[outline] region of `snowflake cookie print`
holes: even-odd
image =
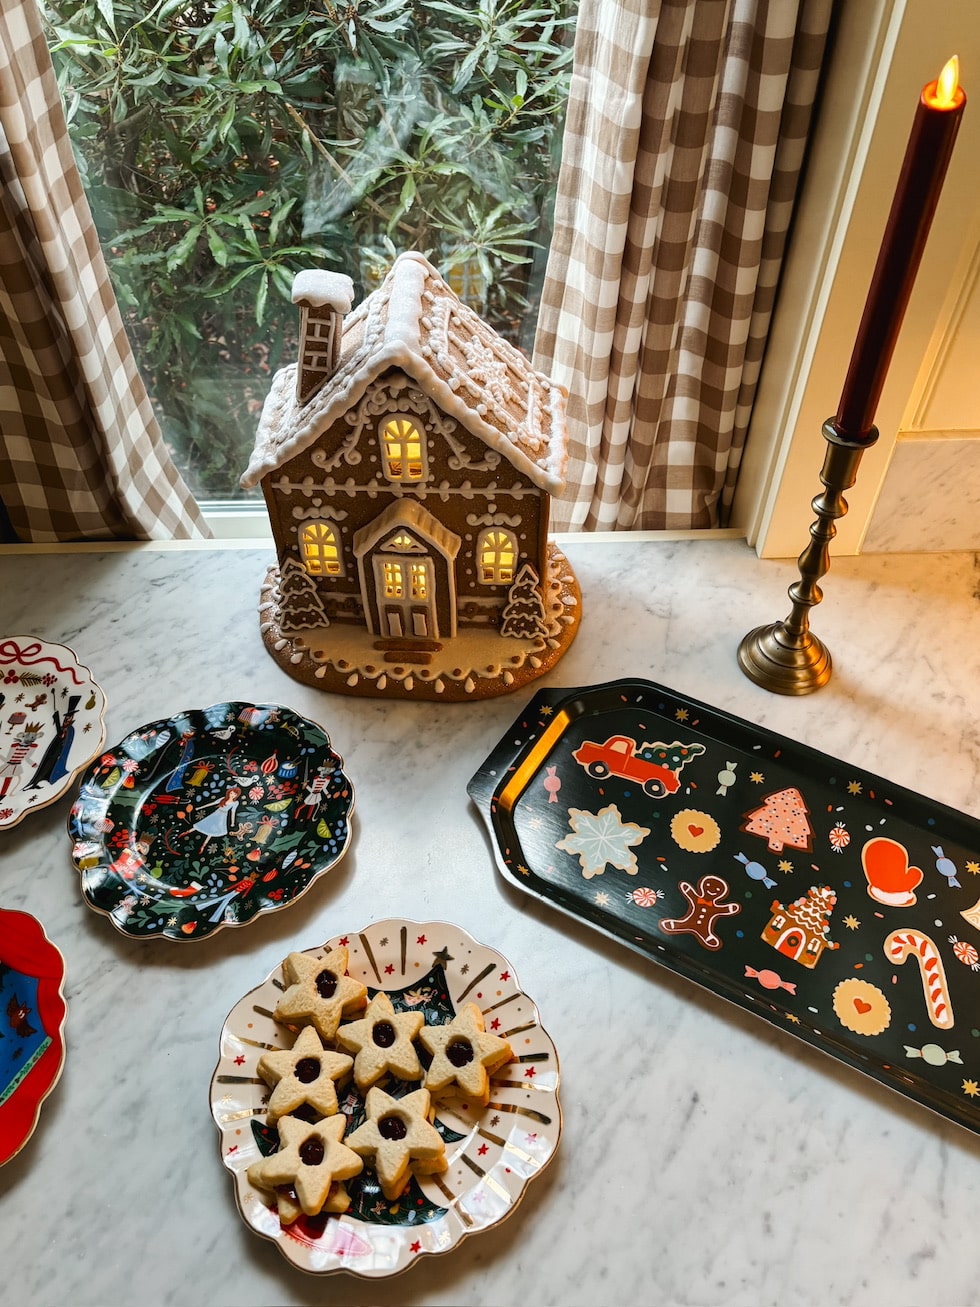
[[[650,830],[635,823],[624,821],[616,805],[610,804],[595,813],[576,808],[569,808],[569,823],[573,831],[555,843],[555,847],[578,857],[584,878],[588,879],[603,874],[607,866],[611,865],[631,875],[636,875],[638,870],[637,857],[631,850],[640,844],[650,834]]]

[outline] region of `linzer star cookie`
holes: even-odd
[[[403,1080],[418,1080],[422,1078],[422,1068],[412,1043],[425,1021],[421,1012],[396,1013],[389,997],[384,991],[379,991],[369,1004],[363,1018],[340,1026],[336,1038],[342,1047],[356,1054],[354,1061],[354,1077],[357,1087],[363,1091],[376,1084],[387,1072]]]
[[[319,1214],[323,1209],[333,1184],[358,1174],[363,1168],[362,1159],[341,1141],[347,1124],[347,1117],[338,1113],[312,1125],[295,1117],[283,1116],[278,1123],[280,1150],[248,1167],[248,1181],[260,1188],[275,1191],[281,1186],[292,1185],[303,1212],[309,1216]]]
[[[301,952],[290,953],[283,965],[284,976],[289,985],[274,1011],[275,1019],[289,1026],[313,1025],[324,1041],[332,1041],[342,1017],[364,1008],[366,1000],[366,986],[345,975],[348,964],[348,949],[338,946],[321,959]]]
[[[426,1174],[446,1169],[445,1144],[439,1133],[427,1119],[431,1102],[429,1092],[423,1088],[401,1098],[394,1098],[376,1086],[368,1091],[365,1104],[368,1119],[347,1137],[347,1145],[358,1154],[372,1159],[383,1194],[392,1201],[401,1193],[413,1165],[418,1164]]]
[[[295,1112],[306,1103],[322,1116],[331,1116],[339,1110],[335,1082],[343,1078],[352,1069],[353,1059],[345,1054],[325,1049],[315,1028],[308,1025],[302,1029],[291,1049],[266,1052],[258,1059],[257,1072],[273,1089],[268,1106],[268,1121],[273,1124],[281,1117]]]
[[[512,1050],[507,1041],[485,1031],[483,1013],[476,1004],[469,1003],[464,1005],[451,1021],[440,1026],[425,1026],[420,1030],[419,1037],[424,1046],[433,1056],[424,1081],[425,1087],[438,1096],[456,1086],[472,1101],[485,1106],[489,1100],[489,1075],[512,1058]]]
[[[293,1224],[302,1215],[302,1209],[297,1198],[295,1190],[290,1186],[278,1186],[275,1192],[277,1205],[277,1211],[281,1225],[286,1226]],[[340,1214],[348,1210],[351,1203],[350,1195],[343,1183],[335,1182],[331,1186],[327,1196],[321,1208],[321,1213]]]

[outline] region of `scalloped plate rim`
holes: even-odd
[[[281,1254],[291,1266],[313,1276],[343,1273],[365,1280],[388,1279],[405,1274],[422,1258],[441,1256],[456,1249],[470,1237],[496,1228],[513,1214],[526,1196],[530,1183],[546,1169],[556,1155],[563,1128],[563,1120],[559,1094],[560,1084],[560,1063],[554,1042],[541,1022],[537,1004],[521,989],[515,969],[498,950],[480,942],[464,928],[445,920],[418,921],[407,918],[383,918],[371,922],[359,930],[331,936],[322,944],[298,951],[316,955],[346,939],[354,939],[385,928],[408,927],[423,931],[441,928],[464,936],[478,949],[496,958],[509,973],[516,993],[531,1006],[539,1033],[549,1047],[554,1061],[555,1084],[549,1096],[554,1112],[554,1136],[547,1154],[533,1173],[524,1177],[524,1182],[508,1208],[486,1224],[474,1229],[461,1228],[456,1237],[445,1247],[420,1249],[414,1258],[395,1268],[366,1271],[345,1263],[321,1268],[311,1267],[289,1255],[290,1237],[285,1228],[273,1233],[258,1229],[249,1219],[243,1207],[242,1194],[245,1189],[254,1194],[258,1192],[249,1185],[244,1171],[236,1171],[228,1162],[224,1151],[225,1129],[216,1116],[218,1076],[223,1062],[221,1049],[229,1022],[238,1008],[282,974],[281,962],[258,984],[241,996],[229,1011],[219,1035],[219,1057],[211,1078],[209,1095],[212,1118],[217,1129],[219,1157],[233,1184],[238,1213],[250,1231],[278,1247]],[[337,1218],[345,1228],[392,1230],[390,1226],[373,1227],[345,1213]],[[405,1231],[422,1227],[396,1227]]]

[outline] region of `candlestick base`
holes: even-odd
[[[873,426],[856,439],[838,431],[834,419],[828,419],[821,428],[827,445],[820,480],[825,490],[810,502],[817,516],[810,528],[810,543],[797,560],[800,579],[788,588],[793,608],[786,620],[749,631],[738,648],[738,664],[746,676],[764,689],[787,695],[804,695],[819,689],[831,679],[832,661],[826,646],[809,630],[809,610],[823,599],[818,581],[830,567],[829,545],[836,533],[835,523],[848,509],[842,493],[854,485],[861,457],[878,439],[878,430]]]
[[[740,668],[751,681],[772,692],[792,696],[801,696],[814,692],[830,680],[832,672],[832,659],[829,651],[819,638],[807,629],[798,634],[791,632],[784,621],[751,630],[740,643],[737,656]]]

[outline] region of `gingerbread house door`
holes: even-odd
[[[433,560],[425,555],[401,555],[390,554],[374,556],[375,587],[380,617],[380,634],[384,637],[398,638],[403,637],[434,638],[438,636],[438,618],[435,600],[436,590]]]
[[[358,562],[364,611],[370,629],[383,638],[431,640],[455,635],[456,606],[454,580],[454,562],[461,540],[416,501],[398,500],[381,513],[377,519],[354,533],[354,549]]]

